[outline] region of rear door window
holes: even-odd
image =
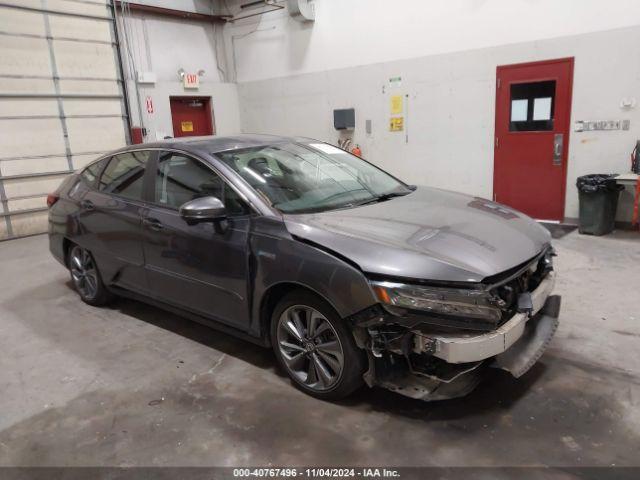
[[[129,199],[138,200],[143,200],[143,186],[145,169],[150,156],[150,151],[136,151],[134,152],[127,152],[113,156],[103,172],[99,182],[99,190],[105,193],[115,194]]]

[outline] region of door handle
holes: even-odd
[[[95,209],[95,205],[89,200],[82,200],[80,203],[80,205],[83,209],[88,210],[93,210]]]
[[[158,220],[154,218],[144,218],[143,220],[143,224],[152,230],[156,231],[160,231],[164,228],[161,222]]]
[[[562,163],[563,144],[563,140],[564,134],[554,134],[553,159],[553,166],[560,166]]]

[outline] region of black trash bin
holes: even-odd
[[[576,184],[579,191],[579,232],[583,234],[602,235],[609,233],[614,229],[615,218],[618,201],[619,193],[624,187],[616,183],[615,178],[618,175],[612,174],[595,174],[578,177]]]

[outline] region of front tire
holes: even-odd
[[[271,321],[271,333],[272,345],[279,364],[298,388],[317,398],[332,400],[346,397],[362,385],[365,361],[364,353],[356,346],[352,335],[343,321],[328,303],[306,291],[294,291],[284,297],[274,310]]]
[[[73,284],[81,299],[86,303],[93,306],[101,306],[106,304],[112,299],[112,295],[105,287],[94,259],[89,251],[77,245],[72,245],[69,251],[68,260],[68,266]]]

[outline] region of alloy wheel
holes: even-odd
[[[91,299],[96,296],[98,289],[98,281],[97,272],[92,258],[89,252],[81,247],[75,246],[71,251],[69,264],[70,264],[71,275],[75,286],[83,298]]]
[[[303,385],[314,390],[323,391],[329,390],[340,380],[344,367],[344,352],[337,333],[327,318],[318,311],[311,307],[300,305],[295,305],[286,309],[279,318],[277,332],[277,339],[279,351],[289,372]]]

